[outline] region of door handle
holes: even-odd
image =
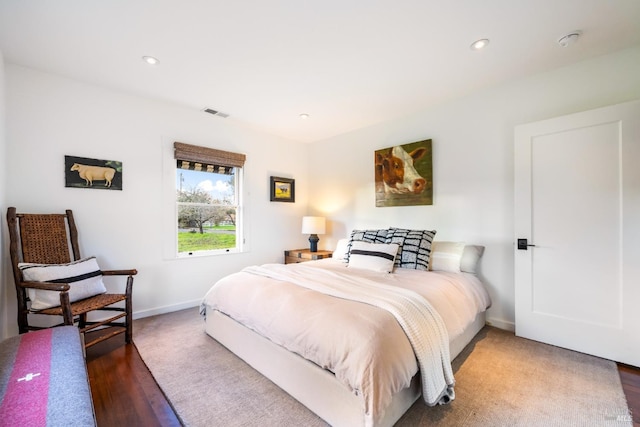
[[[535,247],[535,245],[534,244],[530,244],[528,243],[528,239],[524,238],[526,239],[517,239],[517,249],[520,250],[528,250],[528,247]]]

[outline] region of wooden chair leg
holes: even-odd
[[[29,331],[28,324],[28,312],[19,308],[18,311],[18,318],[19,334],[21,334],[25,333]]]
[[[62,311],[63,321],[65,325],[74,325],[74,319],[70,303],[69,296],[68,292],[60,292],[60,299]]]
[[[126,312],[125,321],[126,325],[125,340],[126,343],[132,343],[132,327],[133,323],[132,312],[132,289],[133,277],[129,276],[127,279],[126,292],[125,308]]]
[[[125,316],[126,326],[125,339],[126,343],[131,343],[132,341],[132,315],[131,310],[129,307],[127,310],[126,318]],[[126,305],[130,305],[130,300],[128,299],[127,298]]]

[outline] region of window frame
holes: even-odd
[[[174,175],[173,185],[174,191],[174,214],[173,233],[175,240],[175,258],[180,259],[207,256],[211,256],[244,252],[245,248],[244,229],[244,201],[242,196],[244,192],[244,163],[246,159],[246,155],[206,147],[174,142],[174,161],[173,165]],[[178,181],[178,173],[183,169],[178,165],[181,161],[204,165],[210,165],[216,167],[234,168],[234,204],[229,206],[234,206],[236,211],[235,228],[235,247],[229,248],[180,252],[178,243],[179,219],[179,209],[180,203],[177,198],[179,190],[176,185]],[[201,204],[205,206],[226,206],[224,205],[217,205]],[[214,170],[209,173],[205,170],[201,172],[215,174]]]

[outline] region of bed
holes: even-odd
[[[450,364],[485,324],[485,312],[491,301],[475,271],[483,248],[456,242],[432,242],[433,237],[416,240],[430,256],[422,266],[411,263],[417,259],[409,239],[390,239],[395,229],[373,231],[376,236],[355,230],[349,239],[341,240],[332,258],[287,265],[273,264],[249,267],[222,279],[213,286],[203,299],[202,310],[206,317],[205,332],[215,339],[333,426],[392,426],[420,396],[427,405],[445,404],[455,398],[455,383]]]

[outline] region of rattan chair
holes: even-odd
[[[34,282],[24,281],[22,272],[19,266],[20,262],[44,264],[65,264],[80,259],[77,230],[71,209],[64,214],[32,214],[16,213],[16,208],[10,207],[7,213],[10,241],[10,254],[15,282],[18,307],[17,317],[20,334],[43,328],[29,324],[30,317],[35,315],[62,316],[62,322],[56,326],[77,324],[83,334],[99,327],[99,332],[92,333],[89,341],[85,336],[85,348],[124,332],[126,343],[132,342],[132,297],[133,275],[137,274],[136,269],[103,271],[102,276],[126,276],[126,288],[124,294],[104,293],[74,302],[70,302],[68,292],[71,286],[66,283]],[[35,311],[30,308],[31,304],[26,291],[29,288],[47,290],[59,292],[60,306]],[[87,321],[87,313],[98,310],[108,312],[119,312],[106,320]]]

